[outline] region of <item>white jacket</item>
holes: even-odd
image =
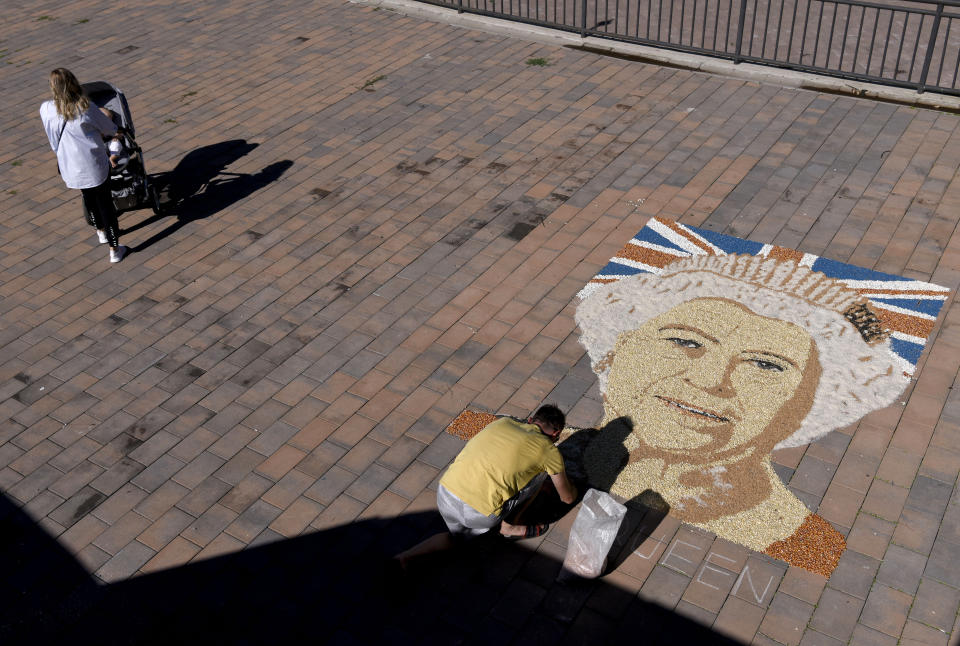
[[[65,127],[63,118],[57,113],[54,101],[50,100],[41,104],[40,115],[52,149],[56,151],[61,175],[67,187],[75,189],[91,188],[103,184],[109,176],[109,155],[103,139],[104,135],[110,136],[116,133],[116,125],[93,104],[78,117],[68,121]]]

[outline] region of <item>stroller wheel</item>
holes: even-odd
[[[155,186],[151,185],[149,189],[149,196],[151,205],[153,212],[157,215],[161,215],[161,206],[158,193]]]

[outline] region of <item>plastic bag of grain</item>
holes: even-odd
[[[607,493],[590,488],[584,497],[579,511],[571,529],[567,550],[560,576],[560,580],[569,580],[574,575],[585,578],[594,578],[601,575],[606,565],[608,553],[616,537],[626,512],[626,508]]]

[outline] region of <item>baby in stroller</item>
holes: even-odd
[[[107,148],[110,154],[109,159],[111,168],[117,170],[122,170],[130,162],[129,151],[129,147],[126,141],[126,132],[122,126],[122,122],[118,114],[107,108],[100,107],[101,112],[111,119],[117,127],[117,133],[107,141]]]
[[[110,190],[115,209],[119,212],[149,205],[158,216],[161,211],[159,197],[144,166],[143,152],[136,139],[136,130],[124,93],[109,83],[102,81],[95,81],[81,86],[91,103],[95,105],[114,122],[118,129],[117,135],[106,142],[110,159]]]

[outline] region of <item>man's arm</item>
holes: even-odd
[[[575,503],[578,493],[576,486],[572,484],[566,475],[565,470],[555,474],[551,474],[550,477],[562,501],[567,504]]]

